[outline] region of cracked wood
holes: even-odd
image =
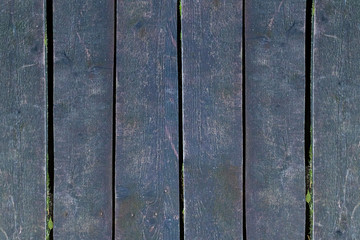
[[[245,2],[245,19],[246,93],[246,194],[246,218],[247,238],[253,240],[264,239],[265,235],[267,240],[284,239],[303,240],[305,236],[305,160],[304,156],[305,84],[305,16],[306,0],[275,0],[269,1],[253,0]]]
[[[88,239],[101,240],[112,239],[112,122],[114,46],[114,1],[110,0],[99,1],[65,0],[53,2],[54,66],[54,207],[54,238],[59,240],[64,239]]]
[[[355,0],[338,1],[334,0],[315,1],[314,33],[313,88],[313,125],[313,133],[314,143],[313,147],[314,185],[314,239],[319,240],[346,239],[360,239],[360,163],[359,159],[360,153],[360,86],[359,82],[360,70],[360,50],[359,45],[360,33],[359,29],[360,13],[360,2]]]
[[[116,232],[115,239],[179,239],[179,223],[180,219],[179,200],[179,154],[178,85],[177,44],[175,40],[177,36],[177,0],[162,1],[152,0],[134,0],[132,1],[118,1],[117,16],[117,40],[116,127],[116,203],[115,224]]]
[[[185,239],[243,239],[243,175],[242,90],[242,1],[236,0],[225,1],[221,0],[205,1],[183,0],[182,5],[182,39],[183,47],[182,51],[183,69],[182,75],[183,83],[183,123],[184,145],[184,169]]]
[[[0,18],[0,60],[1,64],[0,77],[0,197],[0,239],[4,240],[17,239],[45,239],[46,201],[46,183],[45,179],[46,163],[46,91],[45,68],[44,23],[44,0],[27,1],[17,0],[10,1],[1,1]]]

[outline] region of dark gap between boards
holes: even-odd
[[[306,205],[306,213],[305,236],[305,240],[312,240],[312,234],[313,225],[312,216],[312,160],[311,153],[312,137],[311,116],[312,112],[311,105],[311,77],[312,43],[312,30],[313,0],[306,0],[306,12],[305,39],[305,130],[304,128],[305,134],[304,139],[305,147],[304,145],[305,153],[305,173],[306,189],[305,193]]]
[[[179,138],[179,171],[178,169],[179,175],[179,199],[180,229],[180,239],[184,239],[184,175],[183,168],[184,170],[183,159],[183,124],[182,117],[183,113],[182,108],[183,107],[182,102],[183,98],[182,93],[182,48],[181,25],[181,0],[177,0],[177,53],[178,75],[178,118],[179,126],[178,124]]]
[[[53,114],[53,90],[54,84],[53,61],[54,57],[53,56],[53,4],[52,0],[50,0],[45,3],[45,21],[46,26],[45,33],[46,60],[47,72],[47,106],[48,115],[47,118],[47,143],[48,141],[47,152],[48,156],[47,157],[47,194],[46,198],[47,206],[47,218],[46,225],[47,233],[46,239],[53,240],[53,206],[54,184],[54,137]]]

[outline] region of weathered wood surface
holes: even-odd
[[[252,240],[265,239],[305,239],[305,163],[304,152],[305,86],[305,9],[306,5],[305,1],[291,0],[276,0],[270,1],[254,0],[245,2],[245,25],[246,113],[246,218],[247,238]]]
[[[53,6],[54,29],[53,27],[54,41],[54,174],[54,239],[112,239],[112,127],[114,44],[114,1],[110,0],[102,1],[74,1],[66,0],[64,1],[54,1]]]
[[[45,180],[46,158],[46,92],[45,69],[44,26],[44,1],[40,0],[29,1],[15,0],[0,3],[0,60],[1,64],[0,77],[0,213],[0,239],[45,239],[46,202],[46,184]]]
[[[243,179],[242,104],[242,1],[237,0],[223,1],[219,0],[211,1],[192,1],[184,0],[182,4],[182,41],[183,45],[182,54],[183,68],[182,72],[183,86],[183,118],[184,154],[185,239],[243,239]]]
[[[149,1],[137,0],[135,1],[118,1],[117,12],[117,41],[116,132],[116,224],[115,239],[179,239],[179,222],[180,218],[179,207],[179,156],[178,97],[177,40],[177,4],[175,0],[163,1],[153,0]]]
[[[313,81],[313,103],[314,169],[314,239],[318,240],[333,239],[360,239],[360,163],[359,159],[360,153],[360,83],[359,79],[360,73],[360,50],[359,45],[360,33],[359,29],[360,15],[360,2],[355,0],[340,1],[330,0],[321,1],[315,0],[315,7]]]

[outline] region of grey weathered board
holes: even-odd
[[[46,100],[45,62],[44,33],[44,0],[25,1],[15,0],[0,2],[0,60],[1,64],[0,77],[0,201],[0,239],[45,239],[46,199]]]
[[[117,2],[117,39],[116,130],[116,190],[115,239],[179,239],[179,222],[180,218],[179,203],[179,161],[178,92],[177,49],[177,4],[175,0],[162,1],[152,0],[148,1],[138,0]]]
[[[269,1],[259,0],[245,1],[245,53],[246,85],[245,89],[246,103],[246,199],[246,218],[247,238],[252,240],[265,239],[305,239],[305,160],[304,156],[305,84],[305,0],[275,0]]]
[[[334,0],[326,0],[322,1],[316,0],[315,5],[313,79],[313,108],[314,168],[314,239],[319,240],[344,239],[360,239],[360,163],[359,159],[360,153],[360,67],[360,50],[359,46],[360,32],[360,2],[355,0],[338,1]]]
[[[54,1],[53,5],[54,65],[54,239],[112,239],[112,127],[114,44],[114,1],[110,0],[101,1],[70,0]]]
[[[201,1],[183,0],[182,5],[182,57],[183,103],[184,171],[185,239],[243,239],[243,174],[242,95],[242,0],[236,0],[224,1],[220,0],[208,1]]]

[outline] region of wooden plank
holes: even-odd
[[[112,239],[112,121],[114,46],[114,1],[110,0],[102,1],[54,1],[53,5],[54,65],[54,188],[54,239]]]
[[[359,67],[360,59],[359,41],[360,37],[359,27],[360,15],[360,2],[355,0],[340,1],[330,0],[320,1],[316,0],[315,5],[313,79],[313,110],[314,164],[314,239],[360,239],[360,191],[360,164],[359,160],[360,150],[359,146],[360,140],[360,86],[359,81],[360,71]]]
[[[184,145],[184,167],[185,239],[243,239],[243,175],[242,94],[242,1],[238,0],[190,1],[184,0],[182,4],[182,39],[183,47],[182,52],[183,70],[182,74],[183,84],[183,123]]]
[[[245,11],[245,22],[246,100],[246,217],[247,238],[252,240],[261,239],[290,239],[305,239],[305,159],[304,155],[305,83],[305,15],[306,1],[290,0],[274,0],[270,1],[255,0],[246,2]]]
[[[116,233],[115,239],[179,239],[179,161],[178,141],[179,137],[178,116],[178,85],[177,62],[177,47],[176,43],[177,35],[177,5],[175,0],[163,1],[152,0],[148,1],[138,0],[118,1],[117,10],[117,72],[116,141]]]
[[[27,1],[15,0],[0,3],[0,60],[1,64],[0,71],[0,200],[0,239],[45,239],[46,201],[46,92],[45,69],[44,26],[44,0]]]

